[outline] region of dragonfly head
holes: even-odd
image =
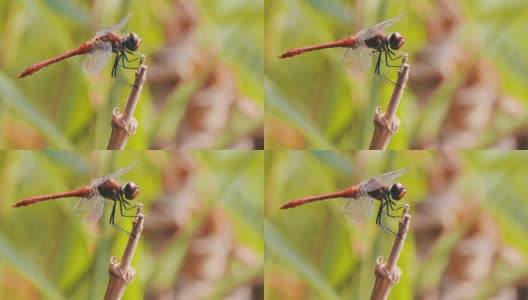
[[[406,194],[406,187],[402,184],[398,182],[393,184],[392,184],[389,189],[391,197],[394,200],[399,200],[403,198]]]
[[[130,183],[126,183],[121,189],[124,196],[127,200],[131,200],[133,199],[139,194],[140,190],[138,186],[134,183],[132,182],[128,182]]]
[[[134,33],[131,33],[127,35],[124,42],[126,48],[131,51],[136,51],[139,47],[141,43],[141,40],[138,35]]]
[[[390,48],[394,50],[398,50],[399,49],[404,45],[405,41],[404,36],[397,32],[394,32],[389,36],[388,41]]]

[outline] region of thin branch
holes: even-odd
[[[116,256],[111,256],[109,267],[109,273],[110,277],[109,282],[104,299],[107,300],[116,300],[121,298],[127,285],[135,278],[135,269],[130,265],[142,231],[143,227],[144,216],[141,212],[143,205],[138,202],[138,208],[134,222],[132,231],[123,254],[121,262],[117,262]]]
[[[133,116],[143,85],[146,79],[147,66],[144,65],[145,56],[143,54],[140,58],[139,68],[130,94],[123,113],[121,115],[118,107],[114,108],[112,116],[112,133],[106,150],[123,150],[129,137],[134,134],[138,126],[138,122]]]
[[[397,284],[402,276],[402,272],[397,266],[397,262],[404,244],[409,227],[411,217],[408,213],[409,205],[405,204],[401,221],[400,221],[398,233],[395,238],[392,248],[386,263],[383,263],[383,257],[378,257],[376,262],[375,273],[376,278],[374,288],[370,300],[386,300],[393,285]]]
[[[398,131],[400,124],[400,119],[395,115],[408,78],[408,74],[410,66],[407,63],[408,54],[404,54],[402,60],[402,65],[398,74],[398,78],[389,103],[387,109],[386,113],[383,113],[382,108],[378,106],[375,113],[374,122],[375,127],[373,137],[370,145],[369,150],[385,150],[392,135]]]

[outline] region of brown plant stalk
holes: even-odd
[[[130,136],[135,133],[138,126],[138,122],[133,116],[143,85],[146,79],[147,67],[144,63],[145,57],[143,54],[140,59],[139,67],[136,73],[135,80],[124,110],[121,115],[118,107],[114,108],[112,115],[112,119],[111,123],[112,127],[112,131],[108,145],[106,150],[123,150]]]
[[[370,150],[385,150],[393,134],[394,134],[398,131],[400,124],[400,119],[395,115],[408,78],[408,74],[410,66],[407,63],[408,54],[404,54],[402,60],[402,65],[398,74],[398,78],[385,113],[383,113],[382,108],[378,105],[374,117],[374,132],[369,149]]]
[[[402,275],[401,269],[397,266],[397,262],[404,244],[409,227],[411,217],[408,213],[409,205],[405,203],[403,210],[403,214],[399,224],[399,229],[386,263],[383,262],[383,257],[378,257],[376,261],[375,272],[376,279],[370,300],[386,300],[393,286],[398,283]]]
[[[135,278],[135,269],[130,265],[142,231],[143,227],[144,216],[141,212],[143,205],[139,202],[138,208],[134,222],[132,231],[129,237],[125,250],[124,250],[121,262],[118,262],[116,256],[111,256],[109,267],[109,281],[104,299],[107,300],[117,300],[121,298],[127,285]]]

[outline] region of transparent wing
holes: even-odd
[[[362,40],[364,40],[368,39],[372,37],[378,33],[383,31],[390,26],[401,19],[402,17],[406,15],[406,13],[403,13],[393,18],[374,25],[369,27],[362,30],[357,33],[356,37]]]
[[[367,196],[363,196],[358,198],[349,198],[345,204],[343,210],[346,216],[352,223],[361,224],[367,221],[371,216],[373,212],[373,199]]]
[[[116,178],[121,176],[129,171],[134,167],[135,167],[138,162],[137,161],[124,168],[118,170],[108,175],[98,178],[92,180],[91,182],[91,186],[94,187],[98,186],[102,184],[111,178]]]
[[[104,198],[96,192],[97,193],[88,198],[81,198],[75,206],[75,210],[80,214],[85,221],[90,222],[95,222],[100,219],[103,212],[104,206]]]
[[[385,174],[374,177],[362,182],[360,185],[365,191],[366,192],[373,191],[378,189],[383,186],[388,186],[395,182],[397,178],[398,178],[404,174],[408,169],[408,167],[405,167]]]
[[[122,30],[128,22],[131,16],[131,14],[128,14],[117,23],[116,24],[109,27],[96,32],[96,37],[102,36],[108,34],[106,33],[114,32],[118,32]]]
[[[354,74],[363,74],[369,69],[371,61],[371,51],[369,51],[369,48],[362,47],[354,48],[347,48],[343,54],[342,59],[343,62],[346,66],[349,71]]]
[[[110,59],[112,55],[112,46],[110,42],[99,42],[96,46],[94,41],[94,46],[92,46],[92,51],[86,54],[82,64],[82,68],[85,73],[89,74],[93,74],[98,72],[107,64]]]

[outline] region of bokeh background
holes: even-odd
[[[376,78],[372,67],[366,76],[351,76],[341,61],[343,49],[338,48],[316,51],[285,59],[276,57],[288,49],[338,40],[354,34],[361,29],[406,12],[406,16],[387,30],[401,32],[407,41],[400,51],[409,53],[410,77],[397,114],[401,120],[400,129],[388,145],[389,149],[526,149],[528,89],[525,84],[528,71],[528,60],[524,54],[528,51],[528,42],[522,38],[528,25],[528,7],[524,1],[465,1],[451,0],[417,1],[267,0],[265,7],[265,51],[266,149],[368,149],[373,131],[373,118],[376,107],[381,106],[386,109],[393,87]]]
[[[375,279],[374,272],[376,258],[381,256],[386,260],[395,238],[376,226],[374,215],[366,224],[352,224],[345,218],[342,209],[346,199],[333,199],[316,202],[281,211],[281,204],[294,199],[342,190],[374,176],[408,166],[408,172],[397,180],[407,186],[407,196],[401,200],[410,204],[411,227],[397,265],[402,271],[401,281],[392,289],[389,299],[526,299],[528,288],[528,240],[525,235],[528,229],[527,170],[523,166],[528,163],[528,153],[507,151],[475,151],[453,152],[421,151],[360,151],[352,152],[316,151],[267,151],[265,159],[265,242],[266,248],[265,299],[369,299]]]
[[[138,165],[116,180],[122,183],[133,181],[140,187],[140,193],[136,200],[144,204],[145,224],[132,264],[136,271],[136,276],[126,289],[122,299],[262,299],[264,258],[263,221],[263,153],[254,151],[210,151],[190,152],[168,151],[133,151],[119,152],[97,151],[76,152],[64,151],[0,151],[0,188],[2,192],[0,204],[0,294],[2,299],[102,299],[108,283],[108,266],[111,256],[116,256],[120,262],[128,237],[108,224],[111,205],[106,205],[103,216],[97,223],[84,223],[74,210],[77,198],[59,199],[17,208],[11,206],[22,198],[71,190],[89,184],[91,179],[111,173],[136,161]],[[131,229],[132,219],[116,215],[117,224],[127,230]]]
[[[262,149],[264,104],[263,95],[263,1],[183,1],[36,1],[26,2],[2,0],[0,4],[0,105],[0,149],[106,149],[111,129],[110,123],[112,110],[118,106],[122,111],[131,89],[111,78],[112,62],[95,76],[84,74],[81,68],[83,57],[77,56],[47,67],[26,78],[18,79],[17,75],[28,66],[69,51],[90,40],[97,31],[115,24],[128,13],[133,14],[123,33],[136,32],[143,41],[137,52],[146,54],[147,80],[135,114],[140,126],[128,143],[126,149]],[[134,70],[121,71],[120,76],[132,83]]]

